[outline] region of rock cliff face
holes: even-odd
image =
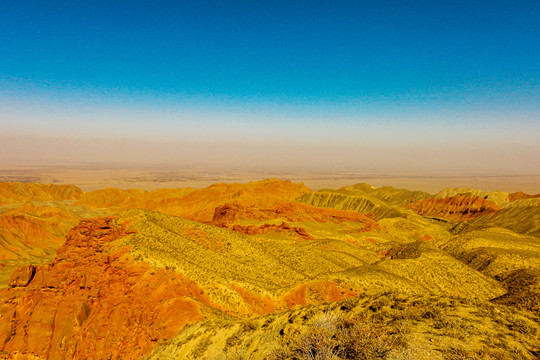
[[[423,216],[429,216],[445,218],[456,221],[460,221],[472,219],[478,217],[497,213],[500,209],[496,204],[477,196],[462,195],[443,198],[434,198],[426,200],[422,200],[406,206],[416,213]]]
[[[8,354],[13,357],[39,359],[124,358],[136,358],[150,351],[159,339],[171,337],[179,332],[186,323],[200,320],[204,317],[201,309],[202,303],[209,301],[201,288],[188,278],[168,270],[156,270],[144,263],[136,263],[127,256],[123,256],[127,249],[107,253],[108,243],[127,234],[127,230],[110,218],[101,218],[89,221],[85,220],[69,232],[66,242],[59,250],[56,260],[49,264],[36,267],[30,266],[20,267],[9,280],[10,288],[0,291],[0,354]]]
[[[226,230],[182,219],[141,210],[133,210],[124,216],[127,220],[110,217],[83,220],[69,232],[54,261],[40,266],[27,265],[19,267],[8,280],[9,288],[0,290],[0,355],[21,359],[135,359],[149,353],[160,340],[171,338],[177,334],[188,324],[222,313],[237,315],[265,314],[295,306],[350,297],[359,293],[350,286],[330,281],[312,281],[306,277],[290,286],[284,286],[276,294],[246,283],[251,278],[247,271],[242,277],[231,276],[234,266],[224,266],[223,279],[210,279],[206,276],[192,277],[180,261],[164,267],[157,267],[151,262],[135,260],[129,240],[136,235],[134,223],[138,216],[155,216],[171,228],[184,252],[170,251],[169,256],[188,257],[187,262],[195,260],[204,262],[211,272],[213,267],[219,268],[222,264],[201,255],[199,259],[189,257],[187,245],[218,254],[224,250],[207,248],[202,240],[203,230]],[[253,246],[264,256],[272,257],[245,239],[241,251],[247,251],[246,258],[251,258],[249,246]],[[310,235],[285,224],[280,226],[301,236]],[[167,235],[158,240],[167,248]],[[205,269],[197,267],[192,275]],[[261,262],[260,267],[265,268],[267,260]],[[143,223],[143,228],[156,222]],[[145,241],[145,246],[158,246]],[[231,233],[243,240],[242,235]]]

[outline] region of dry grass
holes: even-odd
[[[386,293],[378,295],[365,296],[313,306],[300,307],[278,314],[244,320],[207,321],[187,329],[168,345],[156,350],[150,359],[178,359],[168,354],[183,354],[187,357],[205,359],[322,360],[335,359],[436,360],[529,360],[538,359],[540,326],[538,319],[532,314],[486,301],[442,296],[412,296],[403,294]],[[212,343],[201,353],[204,344]]]
[[[301,335],[285,341],[275,350],[270,359],[279,360],[284,359],[315,360],[355,359],[364,360],[382,358],[386,353],[399,344],[399,335],[391,332],[387,324],[377,322],[371,319],[357,317],[352,319],[346,319],[340,310],[332,310],[317,314],[311,321],[308,326]]]

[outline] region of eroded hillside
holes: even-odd
[[[526,194],[488,193],[466,188],[448,189],[436,194],[359,184],[336,190],[312,191],[303,185],[274,179],[245,184],[217,184],[204,189],[168,189],[152,191],[107,189],[87,193],[38,185],[4,186],[0,226],[6,289],[0,290],[0,355],[17,359],[136,358],[147,356],[176,359],[199,358],[308,359],[299,342],[315,330],[337,358],[350,358],[351,337],[360,336],[360,327],[396,344],[362,358],[412,359],[418,351],[427,351],[433,359],[458,359],[458,350],[473,359],[534,359],[538,354],[538,318],[540,314],[540,246],[537,198]],[[331,329],[315,325],[326,316],[339,317]],[[52,190],[49,196],[31,189]],[[345,345],[337,342],[338,336],[344,336]]]

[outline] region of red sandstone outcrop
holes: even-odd
[[[176,334],[188,323],[202,319],[201,305],[210,302],[202,288],[186,277],[173,271],[157,270],[144,263],[136,263],[124,255],[128,249],[121,249],[115,252],[107,252],[110,242],[127,234],[127,230],[110,218],[82,220],[79,225],[69,232],[66,242],[58,251],[58,256],[52,263],[36,267],[20,267],[10,279],[11,288],[0,290],[0,353],[12,358],[80,359],[137,358],[149,352],[159,339],[169,338]]]
[[[32,265],[24,265],[17,268],[12,274],[8,280],[8,286],[14,287],[21,286],[23,287],[28,285],[33,278],[35,274],[36,267]]]
[[[11,288],[0,290],[0,354],[12,358],[78,359],[82,358],[101,359],[121,358],[126,359],[138,358],[150,352],[159,340],[170,338],[178,333],[186,324],[202,320],[209,309],[215,314],[218,309],[238,315],[238,309],[226,309],[214,303],[203,287],[187,277],[173,270],[156,269],[145,262],[136,262],[129,256],[129,247],[111,249],[111,242],[130,234],[126,225],[119,224],[111,217],[82,221],[68,233],[65,243],[58,251],[55,261],[45,265],[20,267],[13,274],[9,282]],[[247,289],[240,284],[223,284],[238,293],[245,302],[249,314],[264,314],[301,304],[315,303],[354,296],[357,292],[347,285],[327,281],[296,285],[287,293],[276,296]],[[305,237],[309,236],[305,231],[283,224],[278,227]]]
[[[461,221],[495,213],[499,211],[500,209],[497,205],[481,197],[466,195],[459,195],[445,198],[434,198],[423,200],[407,205],[407,207],[419,215],[446,218],[457,221]]]
[[[297,202],[279,202],[268,208],[263,208],[252,206],[242,206],[237,203],[229,203],[216,207],[212,221],[212,224],[222,227],[227,227],[241,219],[247,219],[261,221],[265,221],[277,219],[292,222],[317,222],[321,223],[330,222],[339,224],[345,222],[359,222],[371,229],[378,228],[378,224],[371,218],[354,211],[340,210],[329,208],[321,208],[306,204]]]
[[[264,234],[272,232],[282,232],[293,233],[297,235],[301,238],[305,240],[309,240],[314,238],[303,228],[299,227],[293,227],[283,221],[280,225],[270,224],[264,224],[260,226],[254,225],[241,225],[237,224],[232,226],[232,230],[246,235],[257,235]]]
[[[532,194],[527,194],[523,192],[514,192],[516,193],[509,194],[509,199],[511,202],[524,199],[535,198],[540,197],[540,194],[530,195]]]
[[[335,301],[356,296],[364,292],[342,282],[338,283],[332,281],[315,281],[310,283],[298,285],[288,292],[277,302],[268,296],[258,294],[236,285],[230,285],[242,298],[253,314],[263,315],[294,307],[298,305],[305,306],[311,304],[317,304],[322,302]]]

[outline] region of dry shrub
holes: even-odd
[[[297,355],[299,360],[328,360],[339,359],[339,347],[337,342],[336,335],[340,330],[344,321],[341,311],[334,310],[315,315],[310,322],[308,330],[301,336],[293,340],[293,347]]]
[[[223,360],[252,360],[254,359],[253,355],[249,354],[247,350],[248,349],[236,349],[226,354]],[[218,360],[220,359],[215,359]]]
[[[341,329],[339,334],[341,355],[347,359],[372,359],[384,356],[388,352],[396,345],[398,336],[390,333],[389,328],[383,323],[377,323],[364,319],[356,319],[345,323]]]
[[[326,311],[322,313],[316,315],[312,318],[311,323],[313,327],[319,329],[323,330],[327,330],[331,332],[335,332],[344,322],[344,318],[342,312],[336,310],[331,311]]]
[[[437,329],[441,329],[451,333],[458,337],[465,336],[470,333],[475,332],[476,329],[472,328],[468,322],[461,318],[456,316],[450,316],[443,314],[434,320],[433,327]]]
[[[245,332],[247,332],[255,330],[257,327],[257,323],[255,319],[251,318],[246,318],[242,323],[242,330]]]
[[[339,347],[330,330],[324,329],[311,328],[309,332],[298,339],[295,345],[299,360],[330,360],[339,359]]]
[[[304,333],[293,340],[289,345],[289,354],[283,349],[273,358],[278,359],[294,358],[300,360],[319,360],[352,359],[364,360],[381,358],[393,348],[397,346],[399,336],[390,332],[389,327],[384,323],[377,322],[369,318],[355,318],[351,320],[345,320],[342,314],[338,311],[324,313],[313,318],[310,325]]]
[[[197,344],[195,349],[193,352],[194,355],[198,357],[202,357],[202,356],[207,349],[212,343],[211,339],[207,336],[208,337],[201,338]]]
[[[499,358],[493,357],[486,351],[471,351],[461,348],[450,348],[444,356],[446,360],[500,360]]]
[[[285,345],[279,343],[275,343],[271,349],[269,351],[269,357],[267,357],[271,360],[283,360],[290,359],[293,355],[290,348],[289,348]]]

